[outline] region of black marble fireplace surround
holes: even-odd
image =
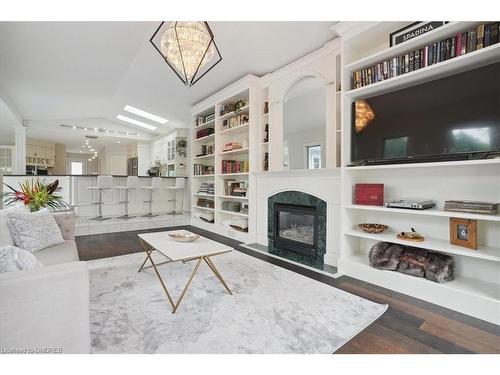
[[[297,191],[283,191],[268,198],[268,252],[305,265],[320,268],[324,267],[324,255],[326,251],[326,202],[312,195]]]

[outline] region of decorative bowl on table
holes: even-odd
[[[363,224],[358,224],[358,227],[363,231],[367,233],[373,233],[371,234],[381,233],[385,231],[390,227],[388,226],[383,224],[369,223],[361,223]]]
[[[192,233],[169,233],[169,236],[174,240],[178,242],[192,242],[200,238],[200,235]]]

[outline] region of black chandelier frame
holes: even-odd
[[[177,21],[175,22],[174,27],[175,32],[182,63],[183,67],[182,73],[185,74],[183,78],[181,74],[180,75],[177,69],[173,66],[163,54],[158,46],[155,44],[154,39],[158,33],[159,33],[166,21],[162,21],[150,39],[150,43],[153,45],[157,52],[161,55],[163,59],[174,72],[183,83],[187,86],[192,86],[199,80],[203,77],[218,64],[222,60],[222,56],[216,43],[215,42],[214,36],[208,24],[208,22],[204,21],[204,24],[210,36],[210,42],[207,47],[201,59],[195,72],[190,81],[187,77],[182,54],[182,50],[180,48],[180,44],[177,35]],[[213,43],[218,56],[218,60],[212,65],[202,74],[197,78],[202,62],[212,43]]]

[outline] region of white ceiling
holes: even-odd
[[[116,117],[126,103],[168,119],[166,126],[160,124],[155,132],[141,131],[140,139],[146,140],[175,127],[189,126],[191,106],[248,73],[262,75],[272,71],[320,47],[335,36],[330,29],[333,22],[209,22],[222,55],[223,60],[193,87],[186,89],[148,41],[158,24],[154,22],[0,22],[0,87],[16,107],[21,116],[28,120],[30,136],[49,137],[47,130],[51,130],[50,139],[79,144],[84,135],[61,131],[60,123],[74,124],[85,123],[92,127],[98,122],[107,126],[126,131],[137,131],[137,127],[119,122]]]

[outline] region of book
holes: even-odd
[[[468,32],[467,48],[466,53],[471,53],[469,52],[475,51],[476,47],[476,32],[473,30],[472,30]],[[485,39],[486,41],[486,38]]]
[[[455,44],[456,42],[456,38],[452,37],[454,38],[451,38],[450,54],[450,58],[454,58],[456,55],[456,48]]]
[[[420,50],[416,50],[414,54],[414,70],[416,70],[420,69]]]
[[[463,32],[461,35],[461,51],[460,55],[462,55],[466,53],[467,51],[467,40],[468,42],[467,36],[467,32]]]
[[[500,24],[497,22],[491,24],[490,33],[490,46],[499,42],[499,31],[500,33],[499,26]]]
[[[491,35],[491,26],[490,24],[486,24],[484,28],[484,40],[483,45],[484,47],[488,47],[490,45],[491,41],[490,39]]]
[[[446,60],[450,59],[451,53],[451,42],[450,38],[444,41],[444,59],[442,60]]]
[[[456,49],[455,56],[460,56],[461,54],[461,42],[462,40],[461,35],[459,32],[455,37],[456,41],[455,43]]]
[[[476,50],[483,48],[484,36],[485,25],[484,24],[477,26],[476,45]]]

